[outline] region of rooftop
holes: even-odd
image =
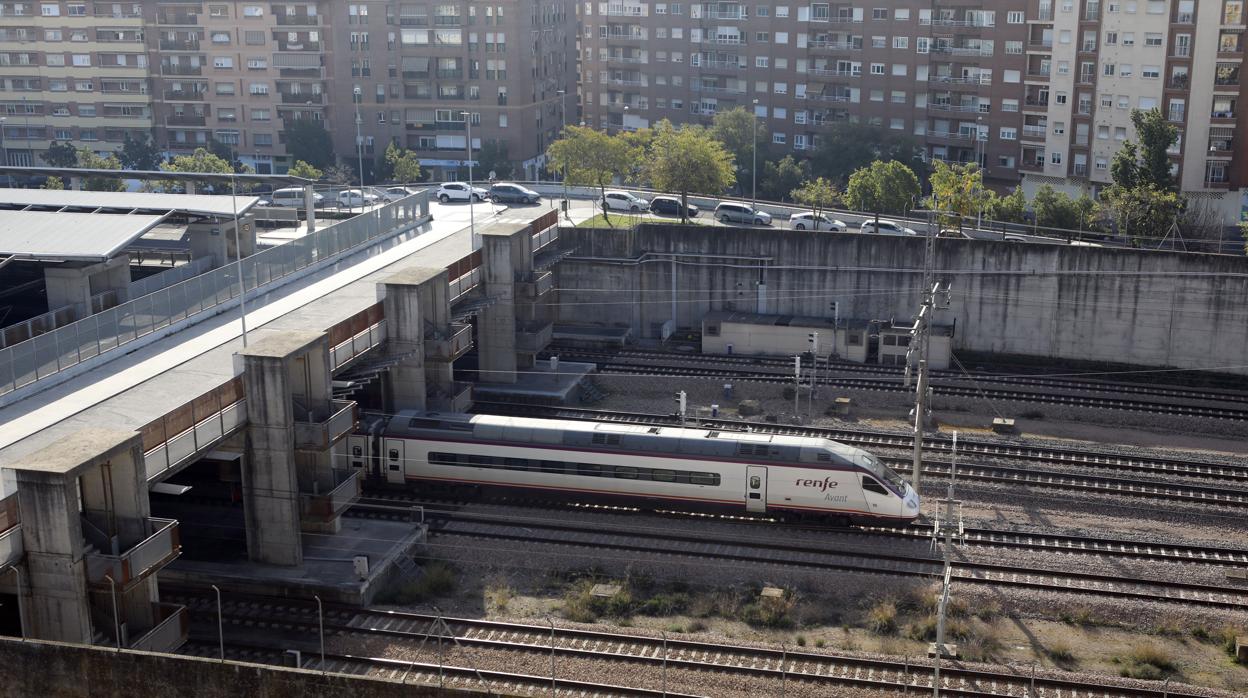
[[[154,215],[91,213],[62,213],[22,210],[0,210],[0,255],[47,261],[84,261],[95,262],[108,260],[163,221],[168,214]]]
[[[15,209],[41,209],[53,211],[114,212],[148,212],[161,214],[182,213],[231,219],[236,213],[243,215],[260,200],[257,196],[248,196],[174,194],[131,192],[107,192],[64,190],[26,189],[0,189],[0,208]]]

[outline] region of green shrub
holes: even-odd
[[[1135,645],[1126,657],[1117,658],[1120,665],[1119,675],[1126,677],[1147,680],[1159,680],[1168,676],[1178,673],[1178,664],[1166,650],[1150,643]]]
[[[457,574],[454,568],[446,562],[435,561],[422,566],[419,579],[402,581],[377,597],[383,603],[392,603],[400,605],[409,605],[448,595],[455,591],[457,584]]]
[[[797,604],[789,595],[781,598],[771,597],[762,597],[742,607],[741,612],[741,620],[752,626],[781,629],[793,627],[794,623],[792,612]]]
[[[824,648],[826,645],[826,641],[821,638],[815,641],[815,648]]]
[[[878,602],[867,611],[866,626],[873,632],[880,634],[892,634],[896,632],[898,611],[896,603],[890,599]]]
[[[803,635],[798,635],[795,641],[798,647],[805,647],[807,643],[806,639]]]
[[[663,616],[684,613],[690,606],[691,599],[687,593],[679,592],[659,593],[641,602],[636,609],[636,614],[648,616]]]
[[[1086,626],[1095,624],[1094,614],[1090,608],[1085,606],[1079,606],[1072,609],[1061,612],[1060,619],[1064,622],[1073,625]]]
[[[937,617],[933,614],[911,623],[907,626],[906,635],[909,639],[922,642],[930,642],[936,640],[937,624]]]
[[[1070,670],[1078,663],[1072,647],[1068,642],[1059,639],[1050,643],[1045,653],[1056,665],[1064,669]]]

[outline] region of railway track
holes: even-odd
[[[1103,537],[1019,531],[969,526],[963,528],[960,543],[966,546],[997,549],[1003,548],[1176,563],[1184,563],[1239,567],[1248,566],[1248,549]],[[902,527],[851,526],[847,527],[796,525],[765,517],[743,516],[715,516],[675,511],[648,511],[614,506],[605,508],[609,513],[650,513],[687,518],[692,517],[746,525],[782,525],[786,527],[835,535],[857,535],[929,540],[932,534],[931,524],[917,523]],[[466,503],[461,500],[440,499],[387,492],[381,497],[374,491],[367,498],[361,499],[350,512],[354,516],[400,520],[413,520],[417,514],[412,510],[418,507],[425,520],[453,516]],[[600,511],[604,508],[597,505],[581,505],[571,502],[533,501],[522,499],[473,500],[477,504],[566,511]],[[496,514],[514,522],[518,520],[513,514]]]
[[[1152,402],[1115,397],[1039,392],[1034,391],[942,384],[932,385],[932,394],[938,396],[959,397],[1101,409],[1111,409],[1174,416],[1185,416],[1232,420],[1248,420],[1248,407],[1222,407]],[[599,363],[597,373],[609,375],[613,374],[670,377],[709,378],[786,385],[794,383],[792,373],[777,369],[773,371],[750,369],[697,368],[688,366],[617,363]],[[913,389],[904,386],[901,379],[839,378],[821,378],[816,382],[821,386],[881,392],[908,392]]]
[[[687,670],[760,680],[777,687],[786,682],[890,691],[931,691],[934,677],[930,662],[916,663],[779,649],[517,623],[327,605],[323,625],[327,634],[337,637],[384,638],[402,644],[438,644],[506,653],[513,658],[517,652],[546,657],[588,659],[649,669],[651,682],[659,670]],[[571,681],[556,677],[511,674],[388,659],[326,653],[324,666],[315,651],[305,654],[303,668],[380,676],[458,686],[499,689],[498,683],[542,691],[548,695],[661,696],[655,689]],[[1050,698],[1095,694],[1099,698],[1197,698],[1197,694],[1174,690],[1125,687],[1108,681],[1093,683],[1004,671],[974,670],[946,662],[941,671],[941,692],[945,695],[972,698],[991,696]],[[221,621],[254,635],[258,627],[278,632],[279,637],[302,636],[307,647],[314,639],[321,623],[314,605],[285,599],[246,597],[237,600],[230,597],[222,606]],[[209,595],[187,594],[177,600],[189,606],[195,625],[211,627],[212,632],[200,631],[186,652],[200,656],[216,657],[216,605]],[[252,640],[242,644],[231,639],[226,645],[230,654],[245,653],[250,661],[282,662],[286,648]],[[678,697],[686,694],[664,691],[665,695]]]
[[[1047,487],[1238,507],[1248,507],[1248,490],[1194,483],[1189,484],[1041,470],[1001,465],[987,465],[962,462],[958,467],[958,477],[973,481]],[[958,448],[960,456],[979,455],[1062,465],[1082,465],[1118,472],[1145,474],[1168,478],[1179,476],[1217,479],[1236,484],[1248,482],[1248,466],[1133,456],[1066,448],[1024,446],[972,439],[959,439]],[[870,449],[883,448],[911,449],[914,436],[887,432],[784,425],[734,420],[697,418],[688,423],[704,427],[781,435],[820,437]],[[668,415],[482,402],[477,405],[476,410],[496,414],[668,426],[680,426],[679,417]],[[924,449],[947,453],[952,451],[952,439],[924,436]],[[951,468],[950,462],[924,460],[924,474],[947,476]],[[911,460],[894,457],[882,457],[887,463],[909,467]]]
[[[963,372],[947,370],[930,371],[931,380],[937,384],[945,382],[965,382],[988,383],[1091,392],[1101,392],[1181,400],[1214,401],[1242,404],[1248,407],[1248,393],[1232,390],[1196,389],[1070,378],[1052,378],[1030,375],[1005,375],[987,372]],[[760,366],[775,367],[791,376],[792,358],[711,355],[670,352],[628,350],[616,352],[559,347],[547,349],[543,356],[558,356],[563,359],[577,361],[626,363],[630,361],[654,362],[659,361],[684,361],[727,366]],[[903,377],[903,369],[897,367],[840,361],[835,362],[819,361],[820,371],[881,376],[898,379]]]

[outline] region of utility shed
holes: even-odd
[[[792,356],[812,351],[811,334],[818,333],[818,352],[821,357],[832,355],[835,344],[835,356],[852,361],[866,362],[869,322],[841,319],[836,327],[831,319],[811,316],[769,315],[729,311],[715,311],[705,314],[702,324],[702,353],[707,354],[732,354],[774,356]]]

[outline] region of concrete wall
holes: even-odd
[[[141,695],[149,698],[193,696],[200,698],[236,698],[240,696],[255,698],[338,698],[343,695],[358,698],[379,698],[425,696],[481,696],[484,692],[405,684],[397,681],[317,672],[234,662],[129,651],[117,652],[106,648],[35,641],[23,642],[0,638],[0,666],[4,666],[4,680],[0,682],[0,698],[25,698],[38,695],[66,698],[133,698]]]
[[[944,239],[937,241],[935,268],[953,284],[950,308],[935,314],[937,324],[956,323],[953,350],[970,350],[1078,360],[1223,370],[1248,375],[1248,324],[1243,321],[1243,299],[1248,298],[1248,258],[1073,246]],[[839,303],[841,320],[909,320],[917,310],[925,241],[921,238],[708,227],[642,225],[632,230],[562,229],[559,245],[575,252],[558,265],[559,324],[630,326],[640,337],[657,338],[656,328],[671,317],[674,306],[679,327],[699,328],[703,314],[716,309],[828,317],[832,300]],[[676,303],[672,294],[672,266],[676,266]]]

